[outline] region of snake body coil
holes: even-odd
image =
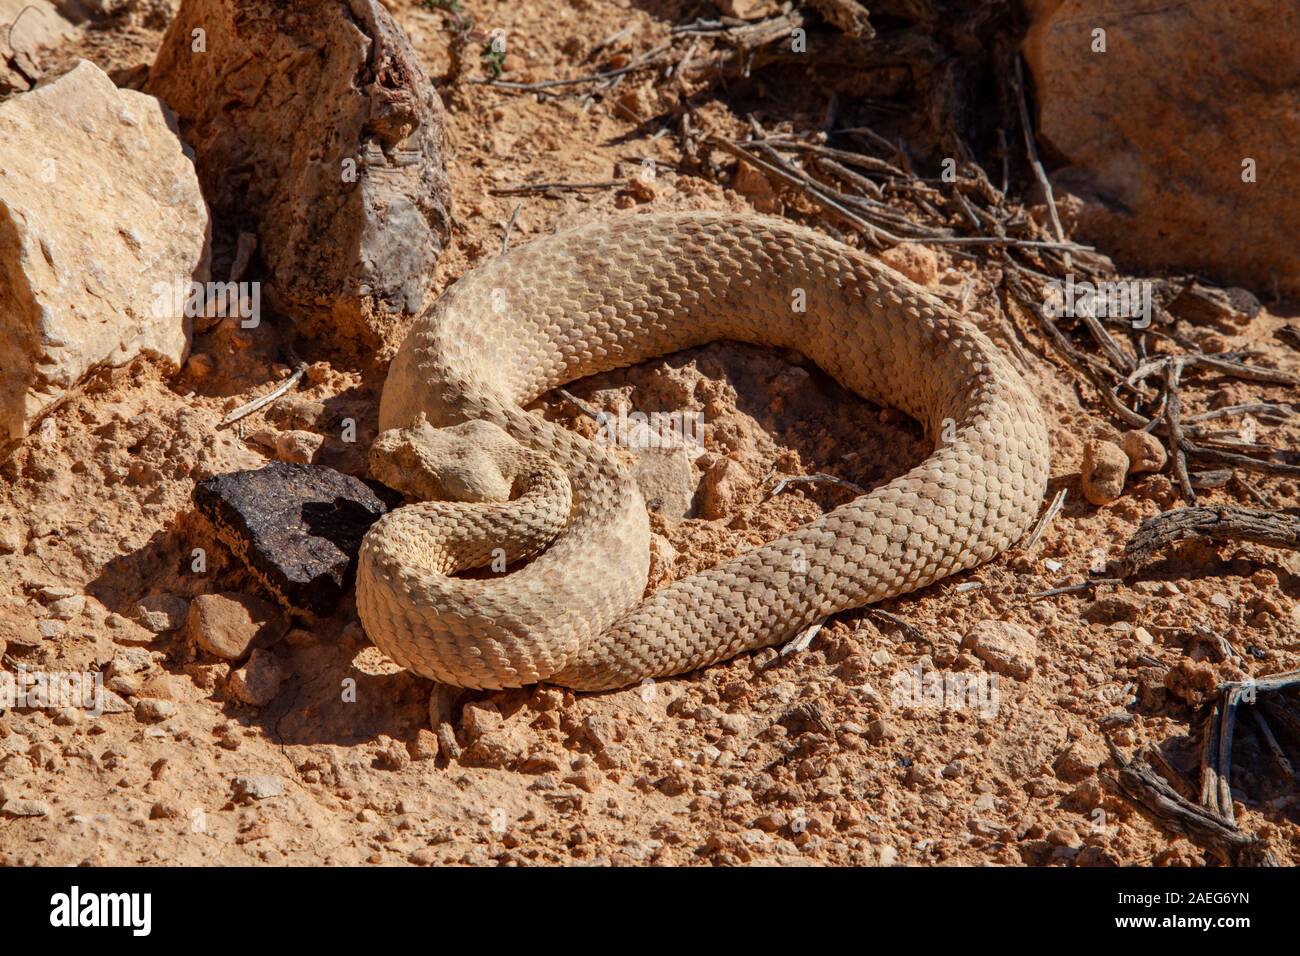
[[[380,406],[381,437],[371,455],[378,476],[423,501],[397,509],[373,526],[362,545],[357,578],[357,607],[369,637],[397,663],[433,680],[468,688],[499,688],[545,681],[580,689],[606,689],[695,669],[748,650],[784,641],[833,613],[902,594],[988,560],[1015,543],[1034,523],[1049,475],[1048,437],[1040,409],[1022,379],[984,335],[909,281],[870,258],[814,232],[776,220],[709,213],[636,215],[577,228],[519,248],[463,277],[415,324],[391,367]],[[649,528],[641,495],[611,450],[524,411],[522,407],[549,389],[581,377],[721,339],[798,349],[846,387],[871,401],[900,408],[945,440],[915,469],[775,541],[643,596],[648,574]],[[455,572],[494,561],[506,559],[511,573],[458,577]]]

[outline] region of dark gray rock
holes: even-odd
[[[360,543],[369,527],[401,498],[384,488],[387,503],[364,481],[321,466],[274,462],[261,469],[217,475],[197,484],[193,495],[197,510],[211,522],[221,540],[239,556],[284,606],[322,616],[331,614],[352,585]]]
[[[258,234],[258,252],[268,274],[267,303],[293,320],[303,334],[355,358],[391,357],[430,289],[435,264],[450,234],[451,208],[442,104],[404,33],[378,0],[184,0],[165,36],[145,87],[179,115],[182,136],[194,148],[197,171],[217,229],[213,248],[229,248],[240,230]],[[196,49],[195,31],[201,31],[203,50]]]

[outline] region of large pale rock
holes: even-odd
[[[155,97],[120,89],[95,65],[83,61],[62,77],[0,103],[0,447],[20,437],[94,367],[122,365],[144,352],[178,368],[189,348],[190,322],[157,287],[208,281],[209,220],[193,166],[173,128],[173,118]]]
[[[182,133],[193,146],[204,189],[221,229],[255,231],[268,278],[265,301],[294,321],[302,332],[350,355],[385,357],[396,349],[430,289],[434,265],[449,235],[451,198],[446,169],[442,105],[404,34],[377,0],[185,0],[165,36],[146,88],[166,100],[182,119]]]
[[[1294,147],[1300,139],[1300,119],[1295,90],[1300,87],[1300,5],[1264,0],[1029,0],[1031,26],[1023,46],[1037,89],[1040,140],[1070,165],[1053,175],[1064,215],[1077,213],[1079,232],[1130,267],[1197,270],[1220,280],[1268,290],[1275,278],[1283,292],[1300,292],[1300,197],[1294,187]],[[1243,182],[1243,161],[1254,159],[1257,182]],[[1104,30],[1105,52],[1094,52],[1095,30]]]

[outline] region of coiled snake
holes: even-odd
[[[377,477],[420,501],[391,511],[368,531],[359,559],[356,603],[367,634],[397,663],[425,677],[464,688],[503,688],[543,681],[591,691],[690,670],[789,638],[833,613],[902,594],[988,560],[1015,543],[1035,521],[1049,474],[1048,434],[1039,407],[1021,377],[983,334],[911,282],[866,255],[804,228],[765,218],[696,212],[627,216],[566,231],[513,250],[463,277],[414,325],[387,374],[370,465]],[[918,419],[939,442],[931,457],[904,475],[780,538],[644,596],[649,562],[649,524],[641,494],[611,449],[522,410],[543,392],[578,378],[721,339],[798,349],[846,387],[873,402],[893,406]],[[487,564],[504,556],[510,573],[460,577],[455,573]]]

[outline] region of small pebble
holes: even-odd
[[[1112,442],[1094,439],[1085,444],[1081,473],[1081,481],[1084,494],[1088,501],[1097,506],[1111,504],[1122,495],[1129,462],[1123,450]]]
[[[146,698],[138,701],[135,707],[135,715],[137,720],[143,723],[156,723],[161,722],[175,715],[177,709],[175,704],[168,700]]]
[[[4,802],[0,809],[0,814],[11,818],[28,817],[46,817],[51,813],[49,803],[41,800],[12,798]]]
[[[1129,461],[1128,471],[1133,474],[1158,472],[1164,468],[1167,460],[1167,452],[1157,437],[1146,431],[1138,429],[1126,432],[1123,438],[1123,450]]]
[[[259,800],[282,796],[284,792],[284,783],[281,777],[274,775],[244,775],[233,778],[232,783],[233,797],[238,801],[246,801]]]

